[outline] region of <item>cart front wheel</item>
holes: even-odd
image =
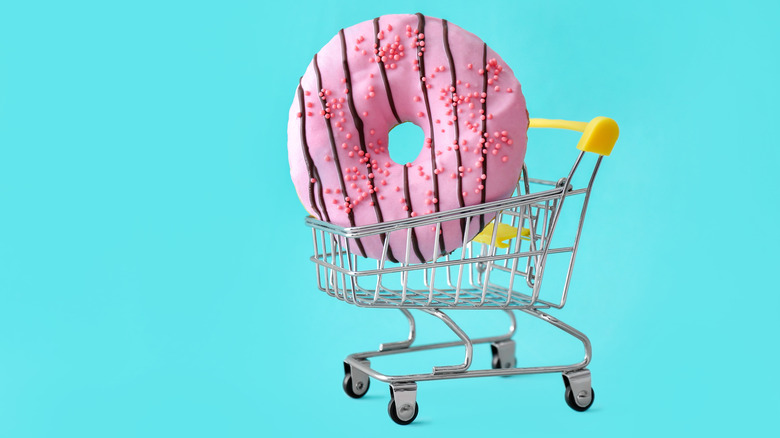
[[[370,384],[370,380],[367,379],[365,382],[357,382],[358,390],[357,388],[357,392],[353,386],[352,378],[351,374],[346,374],[343,383],[343,388],[345,392],[349,397],[357,399],[363,397],[367,392],[369,388]]]
[[[392,420],[396,423],[400,425],[407,425],[413,422],[416,418],[418,414],[419,409],[417,404],[415,401],[413,414],[411,414],[411,417],[407,419],[401,419],[397,413],[395,399],[391,399],[388,405],[388,413]],[[411,410],[411,406],[406,406],[402,408],[402,415],[406,413],[405,418],[409,414]]]
[[[567,385],[565,394],[565,398],[567,405],[576,411],[582,412],[585,411],[591,407],[595,398],[595,394],[594,390],[590,387],[590,401],[585,406],[578,404],[577,398],[570,387]]]

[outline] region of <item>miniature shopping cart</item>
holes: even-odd
[[[381,344],[378,351],[351,354],[344,361],[343,389],[350,397],[359,398],[366,394],[371,378],[390,384],[391,397],[387,412],[397,424],[410,424],[418,414],[416,399],[417,381],[541,373],[562,373],[565,386],[565,401],[574,410],[585,411],[592,405],[594,397],[588,365],[591,357],[591,343],[584,334],[543,311],[550,308],[560,309],[565,305],[591,189],[603,157],[609,155],[618,137],[618,126],[611,118],[598,117],[587,123],[558,120],[530,119],[531,128],[560,128],[583,132],[577,146],[580,151],[567,175],[557,180],[530,179],[525,165],[513,197],[479,205],[367,226],[343,228],[308,217],[305,222],[312,230],[314,250],[311,260],[316,264],[318,287],[329,295],[356,306],[399,309],[409,321],[409,335],[405,341]],[[388,239],[384,239],[384,251],[379,261],[358,257],[354,251],[357,239],[393,233],[406,233],[406,257],[399,260],[409,260],[412,229],[423,226],[435,227],[437,241],[444,222],[466,220],[465,230],[480,216],[494,219],[471,241],[464,234],[462,247],[449,254],[424,263],[393,263],[387,260]],[[538,318],[582,341],[585,352],[584,360],[573,365],[516,367],[514,334],[516,326],[514,309]],[[459,365],[434,366],[429,374],[387,375],[372,368],[368,358],[458,346],[465,346],[465,361]],[[510,331],[503,335],[472,339],[445,313],[443,309],[492,309],[505,312],[510,320]],[[417,309],[441,319],[457,336],[459,341],[414,346],[416,327],[410,309]],[[490,343],[493,368],[472,370],[473,344]],[[548,266],[554,258],[560,266],[562,293],[556,288],[554,294],[542,293],[542,278],[553,273]],[[587,182],[583,189],[574,187],[575,177],[586,161],[593,163],[591,173],[580,178]],[[571,228],[567,234],[562,229],[570,224]]]

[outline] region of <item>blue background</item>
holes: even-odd
[[[725,436],[766,430],[780,409],[780,385],[773,374],[778,358],[777,215],[778,107],[778,2],[559,2],[494,1],[473,3],[397,1],[386,7],[379,2],[281,2],[271,6],[249,1],[3,2],[0,8],[0,437],[247,436],[330,435],[349,436],[465,436],[488,434],[625,436],[693,433]],[[382,14],[418,11],[447,19],[482,37],[512,66],[521,82],[532,116],[584,120],[603,114],[618,120],[622,137],[597,178],[568,306],[555,315],[588,333],[594,345],[593,376],[597,402],[586,414],[567,408],[559,375],[456,380],[420,384],[418,421],[403,430],[386,418],[387,386],[376,381],[364,400],[349,400],[340,389],[344,356],[405,336],[404,319],[398,312],[353,308],[316,291],[303,212],[289,180],[286,152],[286,117],[296,84],[312,55],[340,29]],[[580,349],[537,324],[523,322],[519,355],[521,361],[576,360]],[[501,330],[506,322],[488,313],[465,312],[464,324],[486,333]],[[454,350],[411,360],[425,371],[434,362],[455,363],[462,353]],[[446,335],[436,322],[420,318],[421,341]],[[490,355],[478,348],[477,367],[486,365]]]

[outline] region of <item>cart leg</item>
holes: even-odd
[[[407,310],[402,308],[401,311],[406,317],[408,321],[409,325],[409,334],[406,340],[398,342],[384,343],[380,344],[379,351],[383,351],[398,350],[408,348],[414,342],[416,335],[416,328],[415,321],[412,314]]]
[[[360,398],[366,394],[370,384],[370,380],[367,374],[345,361],[344,363],[345,377],[343,383],[343,389],[347,395],[353,398]],[[360,360],[360,363],[370,369],[370,362],[367,360]]]
[[[591,374],[589,370],[585,369],[575,371],[565,372],[562,374],[566,390],[565,396],[567,404],[573,409],[579,411],[585,411],[591,406],[595,398],[591,383]]]
[[[516,366],[515,343],[513,340],[504,340],[506,341],[495,342],[491,344],[492,360],[492,369],[498,369],[513,368]]]
[[[446,366],[433,366],[433,374],[457,373],[466,371],[471,366],[473,355],[473,343],[463,330],[448,316],[443,312],[438,309],[430,309],[422,308],[421,310],[436,317],[446,324],[461,340],[465,348],[465,356],[464,363],[458,365]]]
[[[398,424],[405,425],[410,424],[417,417],[418,411],[418,407],[416,400],[417,384],[414,382],[398,382],[390,385],[391,400],[388,405],[388,413],[393,421]]]

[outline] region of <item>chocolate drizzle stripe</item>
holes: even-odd
[[[482,126],[481,137],[484,141],[481,146],[482,150],[482,174],[487,176],[487,156],[486,152],[488,144],[485,134],[487,133],[487,88],[488,82],[487,59],[487,44],[483,42],[483,58],[482,62],[483,76],[483,91],[482,116],[486,117],[482,121]],[[481,202],[486,203],[487,177],[482,183],[483,187],[481,194]],[[484,215],[480,215],[480,229],[485,228]]]
[[[323,216],[316,204],[314,193],[314,182],[311,181],[315,178],[314,173],[316,169],[309,153],[308,145],[306,139],[306,130],[305,123],[306,111],[304,103],[304,95],[300,78],[299,80],[299,86],[297,91],[301,115],[300,134],[301,132],[301,143],[305,162],[309,179],[308,186],[309,200],[312,207],[318,215],[320,220],[322,220]]]
[[[346,85],[348,91],[347,96],[348,105],[358,134],[361,150],[365,156],[368,152],[366,146],[363,121],[359,116],[354,103],[351,76],[348,60],[348,54],[346,46],[346,40],[343,28],[339,32],[341,42],[342,56],[342,62]],[[378,222],[384,221],[376,192],[372,192],[371,197]],[[368,180],[372,188],[375,187],[374,183],[373,172],[370,160],[366,158],[366,166],[368,174]],[[388,259],[394,262],[397,262],[389,245],[388,246]],[[387,236],[386,234],[380,234],[380,238],[383,245]]]
[[[331,148],[333,155],[333,159],[337,172],[340,186],[343,196],[347,196],[347,193],[342,171],[340,164],[339,157],[336,147],[331,123],[329,118],[325,118],[326,126],[328,131]],[[316,95],[318,95],[320,90],[322,90],[322,86],[321,73],[318,66],[318,59],[315,53],[313,61],[313,67],[316,75],[317,85]],[[348,218],[351,226],[355,226],[354,214],[350,211],[348,214]],[[365,257],[365,252],[360,239],[356,239],[356,243]],[[324,100],[320,99],[324,111],[326,107]]]
[[[397,112],[387,76],[384,62],[381,59],[377,52],[377,57],[380,58],[377,63],[379,65],[381,77],[385,88],[390,108],[399,125],[402,121]],[[380,45],[380,41],[378,35],[380,31],[379,28],[379,23],[380,17],[376,17],[373,21],[375,41],[375,48],[378,52]]]
[[[420,72],[420,81],[423,98],[426,109],[429,126],[429,130],[431,137],[431,142],[430,146],[431,152],[431,177],[433,185],[433,195],[437,202],[433,204],[435,213],[440,211],[438,202],[439,194],[438,180],[436,161],[435,146],[436,148],[434,129],[426,83],[423,79],[425,78],[424,51],[419,47],[417,50],[419,73]],[[425,21],[424,16],[420,13],[416,13],[418,20],[418,29],[420,34],[424,34]],[[439,235],[439,248],[442,253],[447,253],[444,243],[443,230],[442,228]]]
[[[453,123],[455,131],[455,148],[457,164],[456,174],[457,176],[457,185],[456,185],[459,207],[465,207],[465,202],[463,195],[461,172],[459,170],[462,165],[462,160],[459,142],[459,122],[457,118],[457,111],[453,105]],[[450,93],[453,99],[457,94],[457,80],[454,61],[451,51],[448,39],[448,29],[447,20],[442,20],[444,49],[448,60],[451,74],[451,87],[456,89]],[[460,222],[462,235],[466,233],[466,218],[461,218]]]
[[[327,205],[325,199],[324,199],[322,182],[317,168],[316,169],[316,165],[313,169],[314,173],[314,177],[317,181],[318,189],[318,196],[320,203],[322,206],[322,213],[324,214],[324,218],[326,222],[330,222],[330,218],[327,209]]]
[[[407,213],[407,217],[412,217],[413,209],[411,203],[411,199],[409,190],[408,169],[407,165],[403,165],[404,190],[404,194],[406,201],[406,205],[408,208]],[[415,253],[418,258],[423,263],[425,260],[420,250],[418,241],[416,235],[416,231],[413,227],[411,230],[412,246]]]

